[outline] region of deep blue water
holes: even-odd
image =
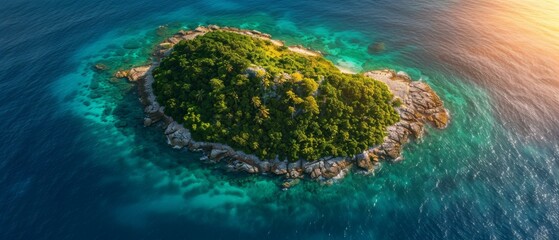
[[[559,239],[559,78],[559,3],[553,0],[533,1],[395,1],[223,1],[67,1],[6,0],[0,4],[0,151],[0,239],[336,239],[340,238],[359,239]],[[278,187],[279,180],[273,177],[226,174],[218,167],[199,163],[199,154],[170,149],[159,129],[142,127],[142,110],[133,84],[110,78],[110,72],[146,61],[151,47],[173,31],[209,23],[257,29],[292,44],[300,44],[323,51],[335,64],[358,71],[386,68],[403,70],[430,83],[443,99],[452,116],[451,126],[443,131],[429,129],[424,140],[406,145],[403,162],[385,165],[373,176],[351,175],[331,187],[314,182],[305,182],[284,193]],[[385,43],[386,51],[373,54],[367,52],[367,45],[380,41]],[[100,61],[112,68],[107,72],[95,72],[92,66]]]

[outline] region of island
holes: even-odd
[[[422,138],[426,123],[443,130],[449,123],[449,114],[438,95],[424,81],[413,81],[406,73],[389,70],[380,70],[357,74],[341,71],[318,52],[299,46],[289,46],[259,31],[209,25],[186,31],[182,30],[155,47],[151,64],[118,71],[114,76],[137,82],[142,102],[145,106],[144,126],[158,125],[163,129],[169,144],[176,148],[187,148],[192,151],[201,151],[205,155],[200,159],[214,163],[223,162],[230,170],[251,173],[268,173],[285,176],[289,180],[283,184],[287,188],[294,184],[292,180],[307,177],[330,182],[344,177],[351,167],[365,173],[373,173],[381,161],[400,161],[403,145],[411,139]]]

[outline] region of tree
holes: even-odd
[[[193,138],[199,141],[226,143],[236,149],[267,159],[278,157],[295,161],[300,159],[315,160],[323,156],[344,156],[358,153],[371,146],[383,142],[386,127],[398,121],[398,116],[393,107],[392,96],[385,84],[359,75],[342,74],[332,63],[322,57],[312,57],[299,54],[258,39],[230,32],[210,32],[191,40],[181,42],[175,45],[172,51],[153,72],[155,80],[152,86],[158,101],[165,106],[165,113],[177,120],[190,130]],[[248,77],[245,69],[257,66],[256,77]]]
[[[318,114],[319,112],[319,107],[314,97],[313,96],[309,96],[305,98],[305,107],[306,111],[310,112],[314,114]]]

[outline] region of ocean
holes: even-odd
[[[0,239],[559,239],[559,70],[559,3],[555,0],[451,0],[280,1],[246,0],[134,1],[4,0],[0,8]],[[428,82],[441,97],[451,114],[451,124],[444,130],[429,128],[424,139],[405,145],[403,162],[385,164],[373,175],[352,174],[330,186],[307,180],[287,191],[280,190],[281,179],[273,176],[226,173],[219,165],[208,165],[198,161],[202,154],[172,149],[159,129],[142,125],[143,112],[134,84],[110,77],[112,72],[146,62],[153,46],[177,30],[209,24],[255,29],[293,45],[298,44],[321,51],[336,64],[357,72],[387,68],[408,72],[413,78]],[[368,46],[383,42],[385,50],[370,52]],[[94,69],[99,62],[111,68],[105,72]]]

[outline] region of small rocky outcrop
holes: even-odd
[[[327,180],[328,184],[334,180],[343,178],[352,166],[356,166],[366,172],[371,172],[378,167],[380,160],[391,161],[400,160],[403,145],[411,139],[417,139],[422,137],[425,124],[431,124],[435,127],[441,129],[447,126],[449,119],[449,115],[441,100],[436,94],[424,81],[413,81],[406,73],[386,70],[366,72],[365,76],[384,82],[401,104],[395,108],[400,116],[400,121],[387,128],[387,135],[384,139],[383,143],[351,157],[326,157],[317,161],[310,162],[302,160],[294,162],[278,159],[261,160],[257,156],[234,150],[229,146],[218,143],[198,142],[192,139],[190,131],[170,117],[164,114],[164,107],[157,102],[152,87],[153,80],[152,70],[159,65],[159,61],[170,53],[173,46],[181,41],[187,41],[211,31],[228,31],[268,40],[277,45],[284,46],[281,41],[273,40],[270,35],[253,30],[248,30],[210,25],[206,27],[199,27],[192,31],[180,31],[171,37],[160,43],[153,54],[154,62],[149,65],[116,72],[114,77],[121,78],[127,78],[131,81],[137,81],[142,102],[145,106],[144,126],[148,126],[156,124],[163,128],[169,144],[176,148],[187,148],[193,151],[201,151],[205,153],[203,159],[213,162],[225,162],[228,170],[252,173],[270,173],[287,177],[289,179],[281,185],[285,190],[298,183],[298,179],[307,176],[313,179]],[[246,69],[247,76],[256,76],[265,70],[256,66]],[[288,49],[303,54],[321,54],[298,46]]]
[[[253,173],[258,173],[259,171],[260,170],[256,167],[247,163],[235,160],[231,163],[227,165],[228,169],[232,171],[240,172]]]
[[[364,151],[364,152],[355,156],[354,160],[356,163],[358,167],[367,171],[371,171],[375,169],[374,161],[370,158],[369,153],[368,151]],[[378,158],[376,162],[378,163]]]
[[[139,79],[144,77],[150,68],[151,66],[147,65],[149,66],[142,66],[133,68],[129,70],[120,70],[118,71],[113,75],[117,78],[126,78],[130,81],[138,81]]]
[[[391,160],[401,160],[402,146],[411,138],[419,139],[423,136],[424,124],[432,124],[435,128],[444,129],[448,125],[449,119],[449,113],[444,107],[442,101],[436,93],[430,88],[428,84],[422,81],[412,81],[408,75],[402,72],[396,72],[389,70],[383,70],[379,71],[373,71],[365,73],[364,75],[386,83],[395,96],[403,101],[402,105],[396,108],[400,116],[400,121],[387,129],[388,133],[384,140],[383,144],[375,148],[369,150],[370,154],[380,159]]]
[[[283,190],[288,190],[288,189],[297,185],[300,183],[300,179],[294,178],[296,179],[288,179],[284,182],[283,182],[281,186]]]

